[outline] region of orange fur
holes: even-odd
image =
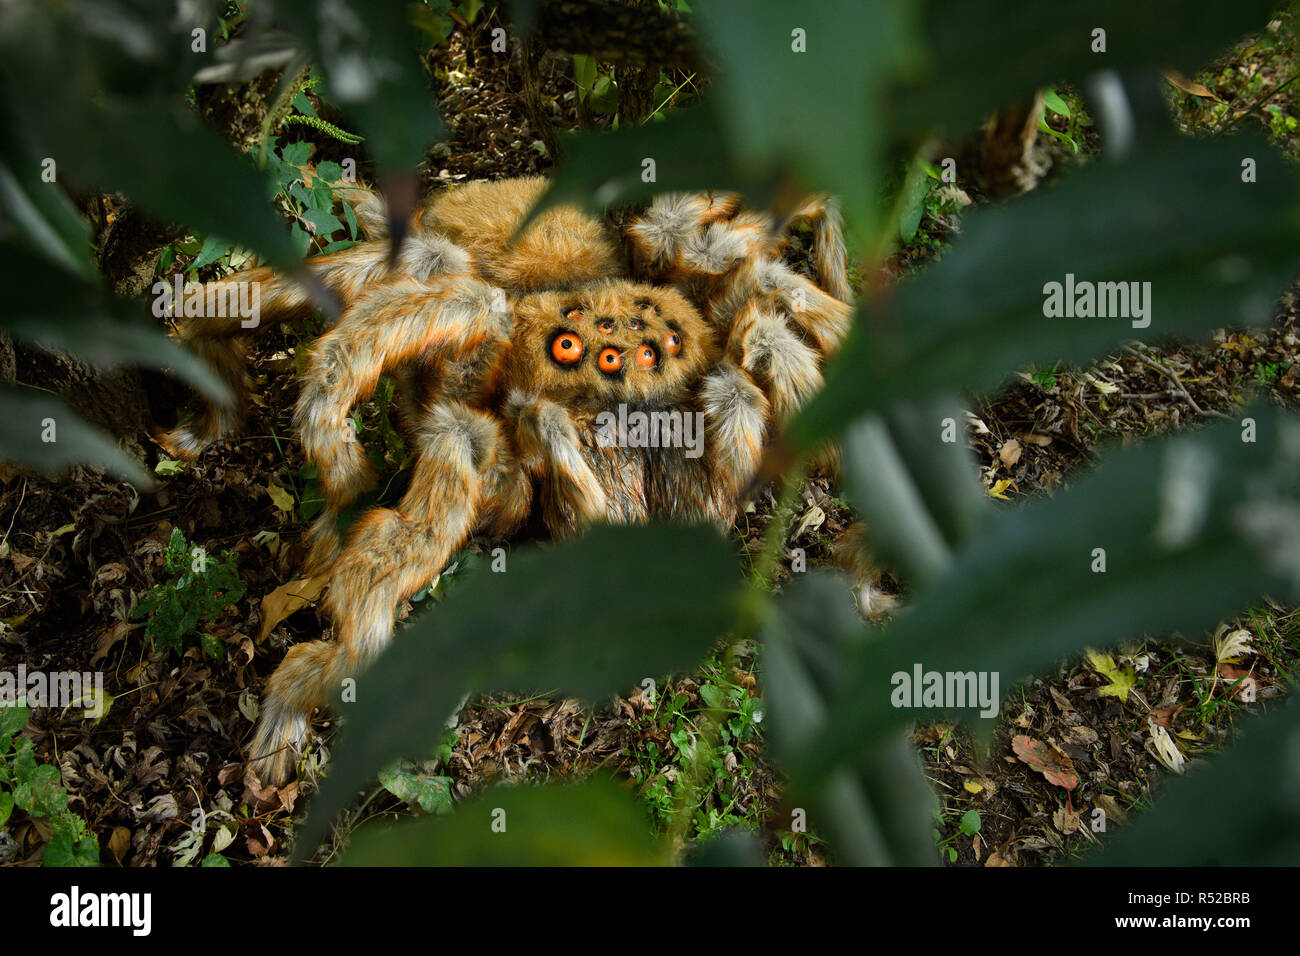
[[[343,302],[342,318],[311,348],[294,419],[308,459],[318,467],[326,506],[309,534],[310,568],[330,579],[324,609],[335,624],[334,642],[314,641],[293,648],[269,681],[252,750],[254,768],[266,783],[281,783],[291,774],[313,709],[331,704],[344,678],[356,676],[390,640],[398,605],[439,573],[451,553],[476,531],[509,536],[536,509],[554,536],[578,533],[592,522],[638,522],[663,514],[729,526],[773,429],[786,421],[822,383],[821,362],[840,345],[850,319],[844,248],[833,203],[815,196],[794,212],[814,223],[814,261],[821,285],[797,274],[781,260],[786,234],[765,214],[744,210],[735,194],[661,196],[619,236],[571,205],[551,209],[515,235],[547,184],[536,178],[469,185],[436,193],[416,212],[395,267],[387,266],[386,217],[380,197],[362,188],[347,196],[369,238],[343,254],[311,260],[307,267]],[[395,376],[399,414],[415,457],[411,486],[395,508],[374,508],[358,519],[344,543],[337,540],[337,515],[375,480],[348,418],[385,373]],[[227,322],[184,335],[228,378],[243,381],[245,330]],[[610,439],[609,422],[620,410],[679,427],[668,438],[686,442],[686,423],[701,422],[699,448]],[[258,272],[273,294],[274,315],[287,317],[312,307],[293,281]],[[232,428],[238,414],[210,412],[190,429],[209,438]]]

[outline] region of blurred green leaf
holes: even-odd
[[[12,121],[22,124],[34,155],[55,160],[56,181],[107,192],[120,191],[158,218],[185,223],[207,234],[219,234],[263,252],[272,263],[288,268],[297,258],[278,220],[262,199],[266,177],[185,107],[182,95],[203,57],[191,53],[191,25],[182,18],[160,17],[143,2],[122,2],[108,12],[85,0],[58,5],[17,3],[0,6],[0,59],[7,82],[2,89]],[[40,177],[42,169],[14,170],[21,182]]]
[[[606,206],[648,199],[661,192],[703,189],[743,189],[750,182],[736,171],[718,125],[717,114],[709,104],[674,111],[663,123],[626,127],[616,132],[587,132],[560,138],[564,158],[543,198],[530,213],[529,222],[546,209],[564,203],[575,203],[588,210],[603,210]]]
[[[730,546],[711,528],[655,524],[636,527],[595,527],[578,541],[511,554],[506,573],[475,573],[432,612],[421,617],[358,679],[356,705],[343,707],[348,723],[302,839],[310,845],[353,792],[392,758],[428,751],[466,690],[554,688],[589,701],[698,662],[733,621],[741,577]]]
[[[901,572],[906,580],[916,584],[946,569],[954,549],[967,540],[992,509],[978,481],[976,467],[966,439],[966,416],[959,399],[934,398],[912,404],[897,404],[880,414],[865,416],[849,426],[842,443],[843,489],[869,528],[872,556]]]
[[[765,695],[770,703],[771,720],[768,738],[773,758],[784,767],[795,766],[806,744],[823,733],[838,716],[831,703],[844,688],[845,666],[863,655],[866,633],[852,605],[845,582],[835,575],[813,574],[794,581],[780,597],[762,632]],[[828,836],[838,862],[850,865],[934,865],[936,861],[931,832],[935,800],[924,778],[917,755],[902,733],[861,727],[853,757],[833,772],[816,790],[801,790],[794,779],[786,803],[807,801],[807,828]]]
[[[92,365],[105,368],[122,365],[167,368],[217,403],[232,401],[229,388],[198,355],[164,335],[160,328],[142,319],[147,310],[142,304],[112,297],[99,288],[74,279],[40,257],[16,247],[0,244],[0,278],[9,290],[4,316],[0,316],[0,326],[19,340],[64,351]]]
[[[706,868],[721,867],[761,867],[766,865],[762,846],[755,834],[742,830],[731,830],[704,841],[688,851],[683,861],[685,866]]]
[[[152,481],[143,467],[120,449],[109,436],[83,421],[60,400],[48,394],[0,385],[0,459],[22,463],[51,475],[74,463],[89,463],[106,468],[140,488],[152,487]],[[43,436],[49,434],[52,422],[54,441],[44,441]]]
[[[907,0],[822,0],[816,4],[754,3],[750,0],[711,0],[696,11],[706,44],[716,52],[722,67],[716,79],[714,95],[735,162],[761,180],[793,171],[806,188],[831,191],[839,198],[853,227],[863,235],[874,235],[878,215],[879,157],[886,144],[887,129],[882,92],[915,57],[916,4]]]
[[[90,254],[90,229],[78,211],[61,189],[40,179],[41,164],[29,155],[19,159],[24,176],[15,172],[15,166],[0,162],[0,208],[15,221],[18,239],[62,269],[84,280],[94,280],[98,274]],[[5,152],[13,152],[13,140]],[[9,126],[10,136],[17,136]]]
[[[1176,67],[1191,75],[1243,34],[1263,29],[1277,5],[1269,0],[1224,3],[1220,0],[1153,0],[1138,4],[1123,0],[1092,0],[1088,4],[1048,3],[1025,4],[1019,0],[949,0],[927,4],[923,30],[930,54],[918,63],[915,85],[903,87],[893,99],[899,132],[915,132],[941,125],[954,135],[976,125],[994,110],[1031,97],[1036,89],[1064,80],[1080,80],[1102,69],[1127,73],[1139,67]],[[1093,52],[1095,29],[1105,30],[1105,52]]]
[[[649,834],[644,814],[630,791],[602,778],[575,784],[534,786],[493,787],[449,816],[430,817],[385,828],[370,826],[356,831],[342,861],[349,866],[658,866],[669,862],[665,846],[657,846]]]
[[[1130,828],[1122,829],[1108,840],[1101,852],[1086,857],[1085,864],[1112,866],[1295,866],[1300,858],[1300,708],[1293,704],[1245,719],[1238,725],[1236,738],[1225,752],[1208,756],[1206,766],[1192,766],[1183,777],[1168,779],[1151,812],[1143,814]]]
[[[415,168],[430,144],[446,135],[419,57],[418,33],[412,22],[408,4],[397,0],[339,0],[325,5],[312,0],[276,0],[285,27],[304,40],[322,70],[332,102],[337,103],[363,133],[371,153],[381,171],[392,172]],[[422,27],[432,26],[432,21],[422,21]]]
[[[1246,425],[1236,421],[1115,452],[1066,494],[1011,511],[990,522],[957,553],[949,570],[916,590],[911,607],[849,668],[854,673],[829,709],[835,715],[826,732],[798,755],[800,778],[806,772],[822,777],[880,735],[918,716],[919,710],[893,707],[891,676],[920,664],[927,671],[996,674],[1001,696],[1025,676],[1087,646],[1102,646],[1147,632],[1194,634],[1266,593],[1300,595],[1300,560],[1290,543],[1300,528],[1300,421],[1266,406],[1245,410]]]
[[[1295,220],[1297,189],[1295,173],[1260,137],[1248,135],[1205,140],[1164,137],[1128,162],[1095,164],[1079,171],[1058,187],[967,216],[963,237],[946,257],[916,279],[860,309],[854,329],[828,373],[826,385],[791,425],[790,435],[798,446],[812,447],[864,412],[957,387],[980,391],[995,388],[1011,369],[1054,360],[1083,361],[1127,340],[1159,341],[1174,336],[1197,336],[1224,325],[1267,324],[1274,299],[1284,289],[1300,253]],[[1128,318],[1050,318],[1045,315],[1045,284],[1066,282],[1068,274],[1092,282],[1149,283],[1149,327],[1136,329]],[[1257,182],[1242,182],[1242,161],[1249,157],[1257,162]]]

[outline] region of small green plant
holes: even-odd
[[[1281,106],[1275,103],[1270,103],[1263,107],[1269,118],[1268,123],[1270,134],[1277,140],[1285,141],[1295,134],[1300,123],[1297,117],[1290,114]]]
[[[1080,153],[1081,149],[1078,139],[1079,114],[1077,108],[1073,109],[1059,93],[1053,90],[1047,90],[1044,95],[1044,112],[1039,121],[1039,129],[1069,146],[1074,155]],[[1047,121],[1048,112],[1063,117],[1069,122],[1067,132],[1060,132],[1052,128]]]
[[[643,785],[641,794],[655,823],[666,828],[681,809],[679,779],[696,762],[703,759],[711,773],[699,804],[692,809],[693,839],[708,840],[733,827],[756,830],[762,821],[741,806],[756,766],[747,744],[759,741],[765,706],[761,697],[751,696],[747,688],[724,678],[716,664],[706,668],[707,681],[697,690],[704,707],[693,706],[693,696],[682,692],[656,698],[654,711],[642,718],[649,726],[634,752]],[[696,752],[704,743],[697,720],[707,710],[720,717],[718,740],[706,755]],[[668,742],[662,747],[653,737],[667,734]]]
[[[963,814],[958,824],[957,830],[945,838],[939,829],[934,829],[934,835],[937,846],[947,858],[948,862],[955,863],[958,857],[957,849],[952,845],[959,836],[972,837],[980,831],[982,823],[979,812],[973,809]],[[942,824],[944,821],[940,811],[936,809],[935,814],[936,819]]]
[[[458,733],[453,729],[447,729],[433,755],[433,759],[418,765],[411,760],[403,759],[399,760],[379,774],[380,783],[389,793],[413,806],[419,806],[426,814],[440,815],[452,813],[455,807],[452,791],[452,777],[435,773],[440,768],[447,768],[454,748],[458,741]]]
[[[201,646],[208,655],[218,659],[224,656],[224,646],[218,638],[198,632],[200,623],[213,621],[226,606],[236,603],[244,596],[244,588],[238,576],[236,556],[229,551],[224,551],[219,559],[211,558],[200,546],[191,547],[179,528],[174,528],[164,553],[165,571],[169,578],[143,597],[132,615],[133,619],[148,616],[146,635],[156,647],[172,647],[179,653],[184,651],[187,638],[197,634]]]
[[[95,835],[87,833],[84,820],[68,810],[69,795],[63,786],[59,770],[53,765],[38,763],[31,738],[18,735],[29,719],[30,709],[21,702],[16,705],[0,706],[0,834],[16,809],[39,821],[50,833],[42,858],[45,866],[99,866],[99,846]]]
[[[1291,367],[1292,362],[1259,362],[1255,367],[1257,383],[1262,386],[1267,386],[1275,384],[1283,373]]]
[[[1030,376],[1030,381],[1047,390],[1057,387],[1058,382],[1056,374],[1059,368],[1060,362],[1055,362],[1048,368],[1035,369]]]
[[[364,138],[349,132],[319,117],[306,94],[300,90],[293,99],[293,106],[298,112],[285,117],[284,126],[304,126],[325,134],[338,141],[348,145],[355,145],[363,142]]]
[[[917,159],[907,168],[896,203],[896,214],[898,221],[898,237],[903,247],[914,249],[922,249],[940,256],[949,244],[945,234],[950,227],[943,224],[961,212],[962,206],[955,190],[945,189],[944,171],[937,165]]]

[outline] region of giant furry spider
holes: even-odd
[[[821,383],[821,364],[847,331],[849,293],[840,223],[833,202],[813,197],[794,212],[814,224],[814,283],[783,262],[785,228],[726,194],[664,194],[620,229],[568,206],[549,209],[511,240],[547,185],[542,178],[472,184],[434,194],[412,218],[400,254],[390,266],[383,201],[369,190],[344,191],[369,239],[346,250],[308,260],[307,270],[342,301],[342,317],[312,348],[294,418],[308,459],[318,465],[327,506],[311,531],[310,571],[329,579],[324,605],[334,624],[335,638],[294,645],[270,678],[249,758],[261,781],[277,785],[292,777],[313,709],[324,705],[391,640],[398,605],[432,580],[471,533],[510,534],[536,509],[553,535],[568,535],[593,522],[641,522],[657,515],[730,524],[773,428],[796,410]],[[369,396],[384,372],[394,376],[416,460],[409,488],[394,507],[375,507],[356,520],[343,542],[336,531],[338,513],[375,479],[351,426],[350,409]],[[244,348],[249,331],[233,318],[183,321],[179,332],[245,396]],[[208,286],[258,282],[262,327],[312,310],[309,294],[296,280],[259,268]],[[189,458],[236,425],[237,414],[208,407],[191,423],[159,438],[171,453]],[[635,441],[609,423],[632,412],[659,426],[661,441]],[[702,448],[678,440],[694,422],[702,422]]]

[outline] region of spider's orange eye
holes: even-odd
[[[614,373],[620,371],[622,364],[622,356],[619,350],[613,347],[606,347],[600,352],[598,360],[598,366],[602,372],[609,373]]]
[[[640,330],[642,327],[640,320],[634,319],[627,319],[627,325],[629,329],[634,330]]]
[[[636,357],[637,364],[643,367],[649,368],[655,365],[657,357],[654,348],[648,345],[642,345],[637,348]]]
[[[682,341],[680,335],[674,331],[669,331],[664,340],[664,345],[665,349],[669,355],[675,356],[680,353],[682,346]]]
[[[551,353],[553,358],[562,365],[574,365],[581,359],[584,350],[582,341],[574,334],[570,332],[561,332],[555,336],[551,344]]]
[[[581,307],[574,306],[564,310],[563,315],[565,319],[576,323],[584,320],[586,316]]]
[[[613,320],[609,318],[603,318],[597,321],[597,329],[604,333],[611,333],[614,331],[615,325]]]

